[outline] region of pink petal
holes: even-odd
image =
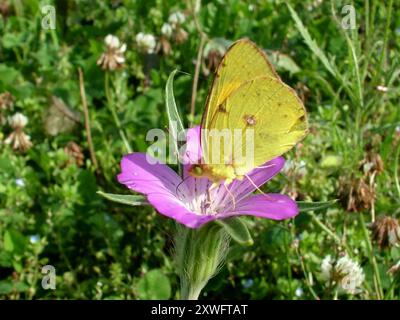
[[[260,187],[263,185],[276,175],[283,167],[286,160],[282,157],[277,157],[254,169],[246,175],[250,178],[244,177],[243,180],[236,180],[228,186],[229,190],[231,191],[235,198],[236,202],[240,202],[240,201],[248,196],[256,190],[255,186]],[[251,179],[253,183],[249,182],[249,178]]]
[[[187,132],[186,152],[184,154],[182,158],[184,164],[183,168],[185,183],[190,191],[193,197],[197,197],[206,193],[206,190],[210,187],[211,183],[207,178],[195,178],[189,175],[188,171],[192,164],[200,163],[202,155],[202,151],[200,141],[201,126],[197,126],[196,127],[190,128]]]
[[[175,220],[180,223],[190,228],[198,228],[210,221],[217,219],[217,215],[200,215],[196,214],[189,210],[184,206],[182,202],[175,198],[171,197],[161,194],[152,194],[148,196],[148,200],[153,207],[160,213]]]
[[[117,178],[120,183],[135,191],[146,195],[149,202],[159,213],[176,220],[176,221],[185,225],[190,228],[197,228],[210,221],[216,219],[216,216],[198,215],[188,209],[186,205],[190,201],[191,197],[186,185],[178,175],[170,168],[166,165],[162,164],[150,164],[147,159],[148,155],[141,153],[135,153],[124,156],[121,162],[121,172]],[[149,158],[153,161],[155,158]]]
[[[289,197],[285,195],[279,194],[258,194],[249,197],[237,203],[235,208],[227,213],[217,215],[219,218],[223,218],[232,216],[237,215],[248,215],[265,218],[276,220],[281,220],[291,218],[298,214],[299,211],[296,202]]]
[[[200,126],[198,126],[188,129],[186,137],[186,149],[182,157],[181,158],[183,164],[186,165],[195,164],[200,162],[202,155],[202,151],[200,143],[200,133],[201,131]]]
[[[243,178],[243,180],[234,180],[230,185],[226,186],[219,186],[218,191],[213,194],[213,198],[217,206],[228,208],[231,208],[233,204],[233,198],[237,204],[243,199],[245,199],[249,196],[256,190],[255,186],[260,187],[267,182],[273,177],[281,170],[284,165],[285,161],[283,157],[276,157],[263,165],[259,167],[254,169]],[[223,210],[228,212],[229,210]],[[249,179],[251,179],[251,183]],[[229,191],[228,193],[227,188]]]
[[[178,197],[184,200],[188,195],[188,191],[186,185],[182,181],[181,177],[165,164],[155,163],[155,159],[143,153],[134,153],[124,156],[121,162],[121,172],[117,177],[118,181],[134,191],[148,195],[151,194],[163,194]],[[153,163],[149,163],[149,158]]]

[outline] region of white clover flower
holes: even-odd
[[[296,160],[288,159],[285,163],[285,164],[282,170],[287,176],[293,175],[299,177],[297,178],[301,178],[306,175],[307,171],[306,164],[306,162],[302,160],[298,161]]]
[[[125,43],[121,44],[119,38],[110,34],[105,37],[104,41],[106,45],[107,49],[101,56],[96,63],[104,69],[109,70],[114,70],[122,67],[125,60],[124,54],[127,48]]]
[[[169,38],[170,37],[171,37],[173,30],[172,25],[168,23],[164,23],[162,26],[161,31],[161,33],[165,36]]]
[[[9,118],[9,122],[10,126],[14,129],[18,128],[22,129],[23,128],[27,125],[28,121],[28,118],[22,114],[20,113],[16,113],[11,117]]]
[[[113,48],[116,49],[120,47],[120,41],[118,37],[110,34],[106,36],[104,40],[107,47]]]
[[[173,33],[172,34],[174,41],[178,44],[180,44],[186,41],[188,37],[188,33],[182,28],[182,24],[184,23],[186,19],[185,15],[182,12],[178,11],[173,13],[169,16],[168,21],[169,23],[172,28]]]
[[[12,132],[4,141],[5,144],[11,145],[14,150],[18,150],[19,151],[24,152],[30,148],[32,146],[31,137],[23,132],[20,128],[17,130]]]
[[[379,85],[375,88],[380,92],[384,93],[388,92],[389,89],[387,89],[389,88],[383,85]]]
[[[178,11],[171,14],[168,19],[168,22],[174,26],[180,25],[184,23],[186,19],[185,15],[182,12]]]
[[[10,134],[4,141],[5,145],[6,144],[12,145],[13,150],[18,150],[24,152],[32,146],[32,142],[30,140],[30,136],[23,132],[23,128],[27,125],[28,121],[27,117],[20,113],[17,113],[8,119],[9,123],[13,130]]]
[[[156,46],[156,38],[151,34],[145,34],[141,32],[136,35],[136,42],[140,49],[149,54],[151,54],[155,52]]]
[[[295,162],[291,159],[287,159],[285,162],[284,166],[282,170],[285,174],[287,174],[294,170],[295,168]]]
[[[321,275],[324,280],[332,282],[338,284],[339,288],[346,292],[351,294],[355,294],[359,292],[359,288],[362,284],[365,278],[364,272],[357,262],[351,260],[348,256],[344,256],[335,261],[328,254],[323,260],[321,266]]]
[[[341,287],[346,291],[353,294],[358,292],[358,289],[362,284],[365,278],[365,276],[362,269],[357,262],[352,261],[349,257],[345,256],[337,261],[335,268],[339,274],[343,275],[341,282]]]

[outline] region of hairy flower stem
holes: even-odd
[[[129,153],[132,153],[132,149],[123,130],[120,122],[115,109],[114,106],[111,96],[110,91],[110,81],[109,72],[105,72],[105,92],[107,101],[107,105],[111,113],[116,126],[118,130],[120,136],[124,143],[126,151]]]
[[[178,274],[180,278],[181,286],[181,300],[197,300],[202,290],[211,278],[217,273],[224,262],[229,244],[229,237],[223,229],[214,223],[210,223],[201,228],[194,230],[179,226],[175,239],[176,255],[175,256]]]

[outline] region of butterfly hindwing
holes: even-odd
[[[242,140],[242,147],[238,154],[239,158],[233,152],[231,156],[231,162],[239,176],[247,173],[254,168],[262,165],[266,162],[288,151],[300,140],[304,137],[307,131],[306,114],[302,103],[299,98],[295,95],[292,89],[275,78],[264,76],[249,81],[245,83],[232,93],[227,99],[225,104],[227,110],[225,123],[227,128],[231,131],[231,136],[234,137],[234,130],[239,128],[239,132],[243,132]],[[253,130],[253,132],[249,137],[250,141],[246,141],[246,130]],[[240,156],[244,157],[249,156],[247,164],[239,160]],[[253,144],[254,151],[252,154],[252,149],[246,144]],[[233,147],[241,146],[237,144]]]

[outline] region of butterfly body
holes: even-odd
[[[211,166],[206,164],[197,164],[190,167],[189,172],[190,175],[199,178],[203,177],[207,178],[216,185],[220,184],[222,182],[227,185],[231,183],[234,179],[242,180],[244,175],[238,175],[235,170],[234,166],[230,165],[223,165],[223,164]]]

